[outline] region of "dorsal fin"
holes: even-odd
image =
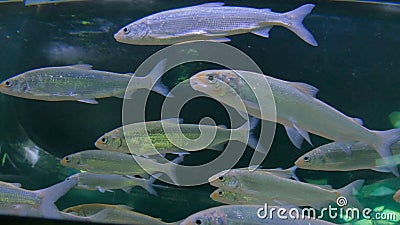
[[[352,118],[354,122],[355,121],[357,124],[362,125],[363,125],[363,120],[359,118]]]
[[[216,7],[223,6],[224,4],[224,2],[214,2],[210,3],[207,3],[195,6],[198,7]]]
[[[70,65],[70,67],[71,67],[79,69],[92,70],[92,68],[93,66],[89,64],[76,64],[74,65]]]
[[[319,89],[311,85],[305,83],[299,82],[290,82],[290,84],[300,91],[313,97],[315,97],[319,90]]]

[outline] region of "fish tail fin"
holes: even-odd
[[[161,61],[157,63],[157,64],[146,77],[150,80],[150,88],[154,91],[164,96],[167,96],[172,97],[172,95],[168,95],[169,93],[169,88],[163,84],[161,80],[161,76],[164,71],[166,67],[166,59],[162,59]]]
[[[268,153],[269,149],[267,149],[260,145],[258,145],[258,139],[254,136],[253,131],[258,124],[260,120],[258,118],[254,117],[250,117],[250,119],[240,127],[236,129],[235,130],[240,134],[240,138],[234,139],[243,142],[247,137],[248,139],[248,140],[246,144],[250,147],[254,149],[256,151],[263,153]],[[248,134],[248,138],[247,136]]]
[[[35,193],[39,196],[42,200],[39,206],[39,210],[45,218],[60,219],[63,217],[54,203],[61,197],[64,195],[79,182],[77,178],[68,178],[64,181],[47,188],[39,190],[33,191]]]
[[[158,174],[153,174],[150,178],[146,183],[144,187],[144,189],[150,193],[151,194],[155,196],[158,196],[158,194],[153,187],[153,183],[163,174],[161,173],[156,173]]]
[[[293,32],[302,39],[309,44],[313,46],[318,46],[317,42],[313,36],[307,29],[303,24],[303,21],[306,16],[312,11],[315,6],[314,4],[306,4],[304,5],[299,7],[295,9],[284,14],[291,21],[287,24],[287,28]]]
[[[337,202],[338,204],[340,200],[339,198],[343,198],[344,197],[346,199],[343,199],[345,203],[343,206],[350,206],[348,205],[361,209],[365,208],[362,205],[354,196],[361,188],[363,185],[365,181],[363,180],[357,180],[353,182],[337,190],[340,194],[337,200]]]
[[[374,132],[378,138],[377,144],[374,145],[377,151],[384,161],[389,165],[391,164],[390,161],[390,157],[392,157],[392,153],[390,147],[390,146],[396,142],[400,141],[400,128],[396,128],[398,129],[394,129],[383,131],[374,131]],[[398,169],[396,165],[392,165],[388,167],[392,173],[398,177],[400,176]]]

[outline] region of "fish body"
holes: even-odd
[[[139,186],[143,188],[153,195],[157,195],[156,191],[153,189],[152,184],[154,180],[150,178],[151,180],[129,176],[124,175],[110,174],[97,174],[85,172],[81,173],[75,174],[70,177],[76,177],[80,183],[77,184],[77,188],[88,190],[97,190],[101,192],[110,191],[116,189],[120,189],[130,194],[131,189],[135,186]]]
[[[113,96],[123,98],[126,90],[133,91],[143,88],[150,89],[156,84],[152,89],[156,91],[166,96],[168,92],[167,88],[160,83],[156,83],[156,77],[160,75],[159,72],[165,64],[165,61],[160,61],[148,76],[140,77],[129,74],[122,74],[104,71],[93,70],[91,65],[82,64],[69,66],[53,67],[49,67],[31,70],[8,79],[0,83],[0,92],[9,95],[22,98],[33,99],[47,101],[77,101],[92,104],[97,104],[96,98],[104,98]],[[129,83],[129,90],[127,88]],[[129,81],[135,79],[131,82]]]
[[[164,164],[158,163],[151,159],[148,159],[137,156],[116,152],[107,151],[99,150],[88,150],[79,152],[66,156],[61,160],[61,164],[68,167],[86,171],[92,173],[103,174],[136,175],[145,176],[149,173],[150,175],[158,173],[165,173],[171,176],[175,174],[173,165],[168,164]],[[146,170],[141,166],[142,165],[146,166]],[[174,180],[174,177],[170,178]],[[140,165],[138,161],[141,163]]]
[[[116,40],[123,43],[141,45],[167,45],[186,41],[201,40],[209,40],[221,42],[230,41],[226,36],[251,32],[262,37],[269,37],[269,30],[274,26],[282,26],[287,28],[311,45],[316,46],[318,45],[311,33],[302,24],[303,19],[311,12],[315,5],[311,4],[307,4],[287,13],[277,13],[273,12],[269,9],[259,9],[242,7],[222,6],[225,4],[218,2],[194,6],[160,12],[146,17],[136,21],[120,29],[114,36]]]
[[[274,175],[274,173],[262,171],[253,171],[241,169],[234,169],[227,171],[223,171],[211,177],[209,181],[211,185],[222,189],[238,193],[242,193],[247,196],[258,197],[273,200],[274,204],[281,203],[298,206],[311,206],[315,208],[320,208],[332,202],[335,202],[338,197],[343,196],[347,198],[353,205],[360,205],[357,200],[352,197],[352,193],[353,189],[359,189],[363,184],[363,180],[356,181],[338,190],[319,186],[297,181],[279,176]]]
[[[199,225],[197,224],[206,225],[258,225],[263,224],[284,225],[288,224],[293,225],[333,225],[334,223],[329,222],[321,220],[309,218],[306,215],[305,218],[299,219],[295,219],[289,216],[285,219],[280,218],[277,212],[279,208],[275,208],[273,211],[271,207],[266,207],[262,205],[230,205],[226,206],[220,206],[207,209],[201,211],[193,214],[180,223],[183,225]],[[263,215],[264,211],[268,210],[269,213],[265,219],[258,217],[259,211],[264,210],[259,214]],[[285,209],[287,213],[291,208],[281,208]],[[298,209],[300,214],[302,209]]]
[[[349,117],[315,97],[318,90],[310,85],[302,83],[285,81],[261,74],[244,71],[222,70],[207,70],[198,73],[190,78],[190,83],[193,89],[205,93],[214,98],[234,108],[239,108],[238,98],[233,98],[237,93],[244,102],[247,112],[251,115],[261,119],[276,122],[282,124],[285,128],[290,139],[295,146],[300,148],[304,139],[311,143],[309,132],[337,142],[359,142],[364,143],[374,148],[382,158],[387,158],[391,156],[390,146],[394,143],[400,140],[400,129],[395,129],[384,131],[376,131],[370,130],[363,126],[361,120]],[[262,85],[256,85],[264,82],[269,85],[273,98],[257,101],[255,96],[265,96],[259,93],[265,93],[266,86]],[[399,175],[398,171],[396,167],[389,168],[395,175]],[[263,110],[259,108],[270,108],[275,105],[276,111],[276,115],[273,109]],[[259,102],[263,104],[259,107]]]
[[[384,167],[380,167],[376,162],[381,158],[374,148],[370,147],[369,145],[357,142],[350,142],[340,143],[335,142],[320,146],[306,153],[298,158],[295,163],[299,168],[304,169],[327,171],[349,171],[367,169],[383,172],[390,172],[390,170]],[[391,145],[391,151],[393,152],[393,156],[400,155],[400,142]],[[343,151],[343,148],[347,148],[351,153],[351,155]]]
[[[137,155],[150,155],[170,153],[177,153],[195,151],[201,150],[205,148],[222,151],[224,148],[224,144],[230,140],[236,140],[247,144],[251,147],[255,149],[257,145],[257,140],[252,136],[247,123],[237,129],[228,129],[220,126],[216,126],[196,124],[181,124],[168,120],[153,121],[131,124],[115,129],[105,134],[98,139],[95,144],[98,148],[105,150],[127,153],[131,153]],[[210,135],[215,132],[215,136],[205,137],[202,139],[194,140],[203,135]]]
[[[167,224],[159,219],[140,213],[131,210],[129,206],[114,205],[100,204],[85,204],[67,208],[62,211],[73,215],[83,217],[89,219],[89,221],[94,222],[106,223],[123,224],[147,225],[151,224],[158,225],[163,225]]]
[[[6,212],[10,214],[24,216],[29,216],[42,217],[55,219],[59,219],[63,218],[54,203],[74,186],[78,183],[76,179],[67,179],[64,181],[47,188],[39,190],[33,191],[24,189],[10,183],[0,182],[0,204],[1,212],[4,213]]]

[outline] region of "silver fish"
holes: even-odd
[[[362,120],[355,118],[351,118],[320,100],[315,97],[318,89],[310,85],[302,83],[285,81],[261,74],[244,71],[222,70],[206,70],[198,73],[190,78],[190,83],[193,89],[205,93],[217,100],[235,108],[239,108],[238,98],[232,98],[239,95],[246,107],[247,113],[261,119],[276,122],[284,125],[289,138],[296,147],[300,148],[304,139],[311,144],[309,132],[334,141],[341,142],[347,142],[351,141],[364,143],[374,148],[382,158],[387,159],[392,155],[390,148],[392,144],[400,140],[400,129],[394,129],[383,131],[376,131],[368,129],[362,125]],[[260,94],[260,92],[265,93],[265,85],[269,85],[273,97],[265,100],[258,101],[256,96],[265,96]],[[396,176],[400,176],[396,167],[390,165],[390,169]],[[273,110],[270,109],[275,105],[276,109],[276,118]],[[260,108],[267,108],[267,110],[261,110]],[[257,86],[254,84],[262,84],[266,84]],[[251,83],[251,88],[247,82]]]
[[[131,189],[135,186],[139,186],[147,190],[150,194],[157,195],[157,193],[152,186],[153,182],[156,180],[154,176],[149,179],[139,178],[126,175],[108,174],[98,174],[92,173],[85,172],[81,173],[75,174],[69,177],[78,179],[79,183],[77,184],[77,188],[89,190],[97,190],[103,193],[106,191],[110,191],[114,189],[120,189],[130,194]]]
[[[103,135],[95,142],[95,146],[104,150],[115,151],[125,153],[131,153],[137,155],[150,155],[159,154],[189,152],[201,150],[205,145],[209,149],[221,151],[224,149],[224,144],[230,140],[236,140],[246,144],[256,150],[257,140],[253,135],[251,131],[249,132],[248,127],[252,129],[257,125],[258,119],[253,119],[249,122],[236,129],[228,129],[222,126],[216,126],[193,124],[180,124],[174,119],[165,119],[167,120],[152,121],[136,123],[123,126],[113,130]],[[204,141],[188,142],[186,138],[194,139],[199,138],[202,132],[211,134],[215,129],[216,133],[212,141],[208,146]],[[174,143],[178,143],[180,147],[173,144],[169,138],[172,138]],[[261,147],[257,151],[268,151]],[[166,131],[170,136],[166,136]],[[181,132],[185,135],[183,136],[179,133]],[[207,137],[205,141],[209,141]]]
[[[340,143],[335,142],[320,146],[306,153],[298,158],[295,163],[299,168],[304,169],[326,171],[351,171],[356,170],[369,169],[381,172],[392,172],[385,167],[380,166],[377,162],[380,158],[379,154],[372,148],[366,144],[355,142],[350,142]],[[394,155],[388,159],[391,159],[396,156],[400,156],[400,143],[398,142],[391,146],[391,149]],[[343,151],[344,148],[351,152],[351,155]]]
[[[156,83],[157,79],[165,65],[165,59],[158,63],[148,75],[144,77],[139,77],[132,74],[122,74],[104,71],[92,70],[92,65],[82,64],[69,66],[55,67],[49,67],[28,71],[6,80],[0,83],[0,92],[9,95],[23,98],[50,101],[77,101],[92,104],[97,104],[96,98],[104,98],[113,96],[123,98],[126,90],[133,91],[143,88],[150,90],[153,86],[153,90],[165,96],[168,94],[168,89],[160,83]],[[127,88],[131,79],[135,79],[130,84],[134,86]]]
[[[54,203],[61,197],[65,194],[74,186],[79,182],[75,179],[67,179],[64,181],[47,188],[39,190],[32,191],[21,188],[17,185],[3,182],[0,181],[0,214],[8,213],[9,214],[24,216],[30,216],[50,218],[55,219],[59,219],[63,218],[59,211]]]
[[[68,167],[93,173],[106,174],[133,175],[143,175],[160,173],[164,173],[169,175],[172,181],[176,182],[175,171],[175,167],[168,163],[162,164],[158,163],[154,160],[132,155],[116,152],[97,150],[87,150],[68,155],[61,159],[61,164]],[[183,155],[171,161],[174,163],[179,163],[183,159]],[[141,166],[142,165],[146,165],[146,170]]]
[[[361,180],[357,180],[342,188],[337,190],[329,188],[297,181],[277,175],[273,172],[259,171],[252,171],[248,169],[231,169],[233,170],[223,171],[209,178],[209,183],[213,186],[226,190],[238,193],[242,193],[247,196],[253,197],[257,200],[263,199],[272,200],[274,204],[285,204],[299,206],[311,206],[318,209],[331,203],[336,201],[338,197],[346,197],[350,205],[356,206],[360,206],[360,203],[352,195],[354,189],[359,190],[365,181]]]
[[[273,12],[269,9],[259,9],[242,7],[222,6],[225,4],[220,2],[215,2],[185,8],[175,9],[157,13],[138,20],[120,29],[114,36],[117,41],[128,44],[147,45],[167,45],[186,41],[199,40],[209,40],[221,42],[231,41],[226,36],[251,32],[252,33],[264,37],[269,37],[269,31],[274,25],[282,26],[292,31],[306,42],[314,46],[318,45],[311,33],[303,26],[302,22],[305,17],[311,12],[315,5],[311,4],[307,4],[287,13],[277,13]]]

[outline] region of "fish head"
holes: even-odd
[[[20,75],[8,79],[0,83],[0,92],[6,94],[14,96],[21,97],[28,95],[29,95],[29,87],[24,77],[25,76]]]
[[[114,38],[119,42],[129,44],[140,44],[142,39],[143,39],[147,36],[149,32],[149,28],[146,24],[141,22],[137,23],[134,22],[122,28],[116,33],[114,34]]]
[[[307,152],[307,153],[298,158],[295,162],[295,165],[299,168],[304,169],[308,169],[312,166],[313,162],[313,154],[310,153],[312,152]]]
[[[233,170],[226,170],[210,177],[208,181],[209,181],[210,185],[230,190],[235,189],[240,186],[240,182],[237,176],[232,172],[231,171]]]
[[[126,145],[124,139],[122,130],[118,129],[114,130],[105,134],[99,138],[98,139],[95,143],[95,146],[100,149],[114,151],[123,151],[122,149],[127,146]]]
[[[236,193],[221,189],[218,189],[211,193],[210,198],[214,200],[215,201],[227,204],[234,204],[236,201],[237,194],[234,194]]]
[[[300,157],[296,160],[295,165],[299,168],[303,169],[318,170],[326,170],[330,168],[339,168],[341,163],[340,161],[332,159],[326,156],[325,151],[319,148],[318,148],[306,153]]]
[[[223,97],[226,97],[233,94],[237,94],[243,82],[241,78],[237,75],[235,71],[231,70],[206,70],[200,72],[196,74],[190,78],[190,84],[193,89],[207,94],[215,98],[219,99]]]
[[[62,165],[67,167],[74,168],[79,168],[81,164],[81,162],[80,158],[79,153],[77,154],[73,154],[66,156],[65,157],[60,160],[62,161],[60,161]]]

